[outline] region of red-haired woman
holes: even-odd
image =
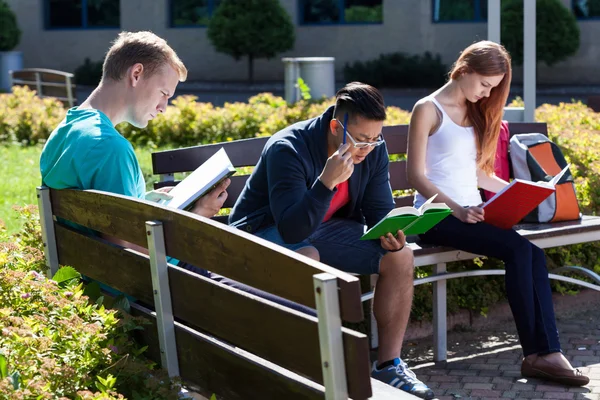
[[[572,367],[561,351],[544,252],[512,229],[501,229],[486,223],[479,188],[497,192],[508,184],[493,174],[495,154],[501,121],[511,82],[511,62],[509,54],[501,45],[488,41],[480,41],[466,48],[453,66],[449,80],[443,87],[417,102],[414,108],[409,129],[407,180],[416,188],[415,207],[419,206],[428,198],[437,193],[436,201],[444,202],[454,210],[452,214],[421,237],[424,242],[446,246],[503,260],[506,268],[505,282],[508,300],[514,317],[524,357],[521,369],[522,376],[541,378],[575,386],[585,386],[590,379]]]

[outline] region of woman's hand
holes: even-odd
[[[455,210],[454,216],[460,220],[465,223],[469,223],[473,224],[475,223],[484,221],[484,211],[482,207],[470,206],[472,207],[462,208]]]

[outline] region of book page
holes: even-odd
[[[431,203],[423,207],[422,213],[424,214],[430,211],[441,210],[446,210],[451,209],[444,203]]]
[[[419,206],[418,212],[419,210],[419,215],[422,215],[427,208],[437,196],[438,194],[436,193],[422,204],[420,208]]]
[[[164,204],[168,206],[180,209],[184,209],[190,204],[207,192],[211,188],[225,177],[234,173],[235,169],[232,165],[224,149],[222,148],[212,156],[189,175],[169,192],[174,197]]]
[[[413,207],[409,206],[404,206],[402,207],[396,208],[389,212],[384,219],[392,217],[400,216],[405,215],[412,215],[417,216],[419,215],[419,211]]]
[[[556,185],[567,171],[569,169],[570,165],[571,164],[567,164],[565,168],[564,168],[549,182],[552,186],[556,186]]]

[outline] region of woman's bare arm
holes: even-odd
[[[491,192],[496,193],[500,191],[509,184],[509,183],[498,177],[495,174],[489,175],[482,170],[478,168],[477,172],[478,186],[483,189],[487,190]]]

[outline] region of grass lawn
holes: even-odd
[[[0,219],[6,223],[9,233],[17,231],[20,227],[20,223],[16,218],[16,214],[12,209],[13,205],[37,204],[35,188],[41,184],[41,178],[39,170],[39,159],[42,146],[26,147],[11,145],[9,146],[0,146]],[[149,191],[153,182],[159,178],[151,176],[151,152],[158,150],[156,149],[141,148],[136,150],[145,178]]]

